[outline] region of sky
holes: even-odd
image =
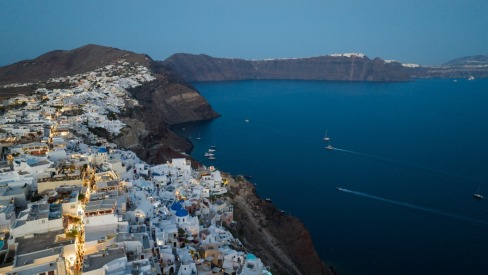
[[[488,0],[295,0],[154,0],[133,1],[121,0],[47,1],[25,0],[0,0],[0,66],[36,57],[51,50],[69,50],[88,44],[98,44],[147,54],[156,60],[163,60],[175,53],[207,54],[216,57],[255,59],[305,57],[339,53],[357,52],[366,54],[370,58],[377,57],[424,65],[439,65],[455,58],[479,54],[488,55]]]

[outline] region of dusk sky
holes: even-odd
[[[58,49],[69,50],[88,44],[96,44],[149,54],[153,59],[162,60],[174,53],[183,52],[198,54],[202,53],[217,57],[230,57],[252,59],[296,57],[305,57],[337,53],[360,52],[371,58],[378,57],[397,60],[404,63],[416,63],[424,65],[437,65],[459,57],[481,54],[488,55],[488,1],[484,0],[315,0],[302,1],[276,0],[208,0],[108,1],[93,0],[77,1],[14,1],[0,0],[0,66],[26,59],[32,59],[46,52]]]

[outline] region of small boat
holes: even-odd
[[[203,155],[206,157],[212,157],[216,155],[212,153],[208,153],[208,152]]]
[[[470,81],[474,80],[476,78],[473,76],[469,76],[468,79]]]
[[[330,140],[330,139],[327,135],[327,129],[325,135],[323,139],[325,142],[329,142]]]
[[[210,148],[216,148],[216,145],[211,145]]]
[[[325,148],[325,149],[330,150],[334,150],[334,147],[330,145],[327,145]]]
[[[198,140],[201,140],[200,133],[196,139]]]
[[[473,195],[474,198],[479,199],[484,199],[484,196],[479,193],[480,188],[480,184],[477,190]]]
[[[209,150],[208,148],[208,153],[213,153],[217,150],[211,148]]]
[[[245,122],[248,123],[249,123],[249,119],[245,119]]]
[[[211,156],[207,158],[210,160],[215,160],[216,159],[215,156]]]
[[[484,196],[480,194],[476,193],[472,195],[474,196],[473,197],[477,199],[484,199]]]
[[[246,179],[251,179],[254,178],[250,175],[244,175],[243,177]]]
[[[268,197],[264,199],[266,200],[265,201],[270,203],[273,201]]]

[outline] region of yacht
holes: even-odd
[[[477,199],[484,199],[484,196],[480,194],[476,193],[472,195],[474,196],[473,197]]]
[[[212,153],[216,151],[216,150],[211,148],[207,150],[209,151],[207,152]]]
[[[334,147],[331,145],[327,145],[325,148],[325,149],[330,150],[334,150]]]
[[[330,139],[327,135],[327,129],[325,135],[323,139],[325,142],[329,142],[330,140]]]
[[[215,156],[215,154],[207,152],[203,155],[206,157],[211,157]]]
[[[484,196],[479,193],[480,188],[480,184],[478,188],[476,191],[473,195],[474,198],[479,199],[484,199]]]

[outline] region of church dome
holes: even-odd
[[[179,217],[183,217],[188,216],[188,211],[182,208],[182,209],[177,210],[176,212],[176,216]]]
[[[180,203],[176,202],[171,206],[171,210],[176,211],[181,209],[182,207],[182,205]]]

